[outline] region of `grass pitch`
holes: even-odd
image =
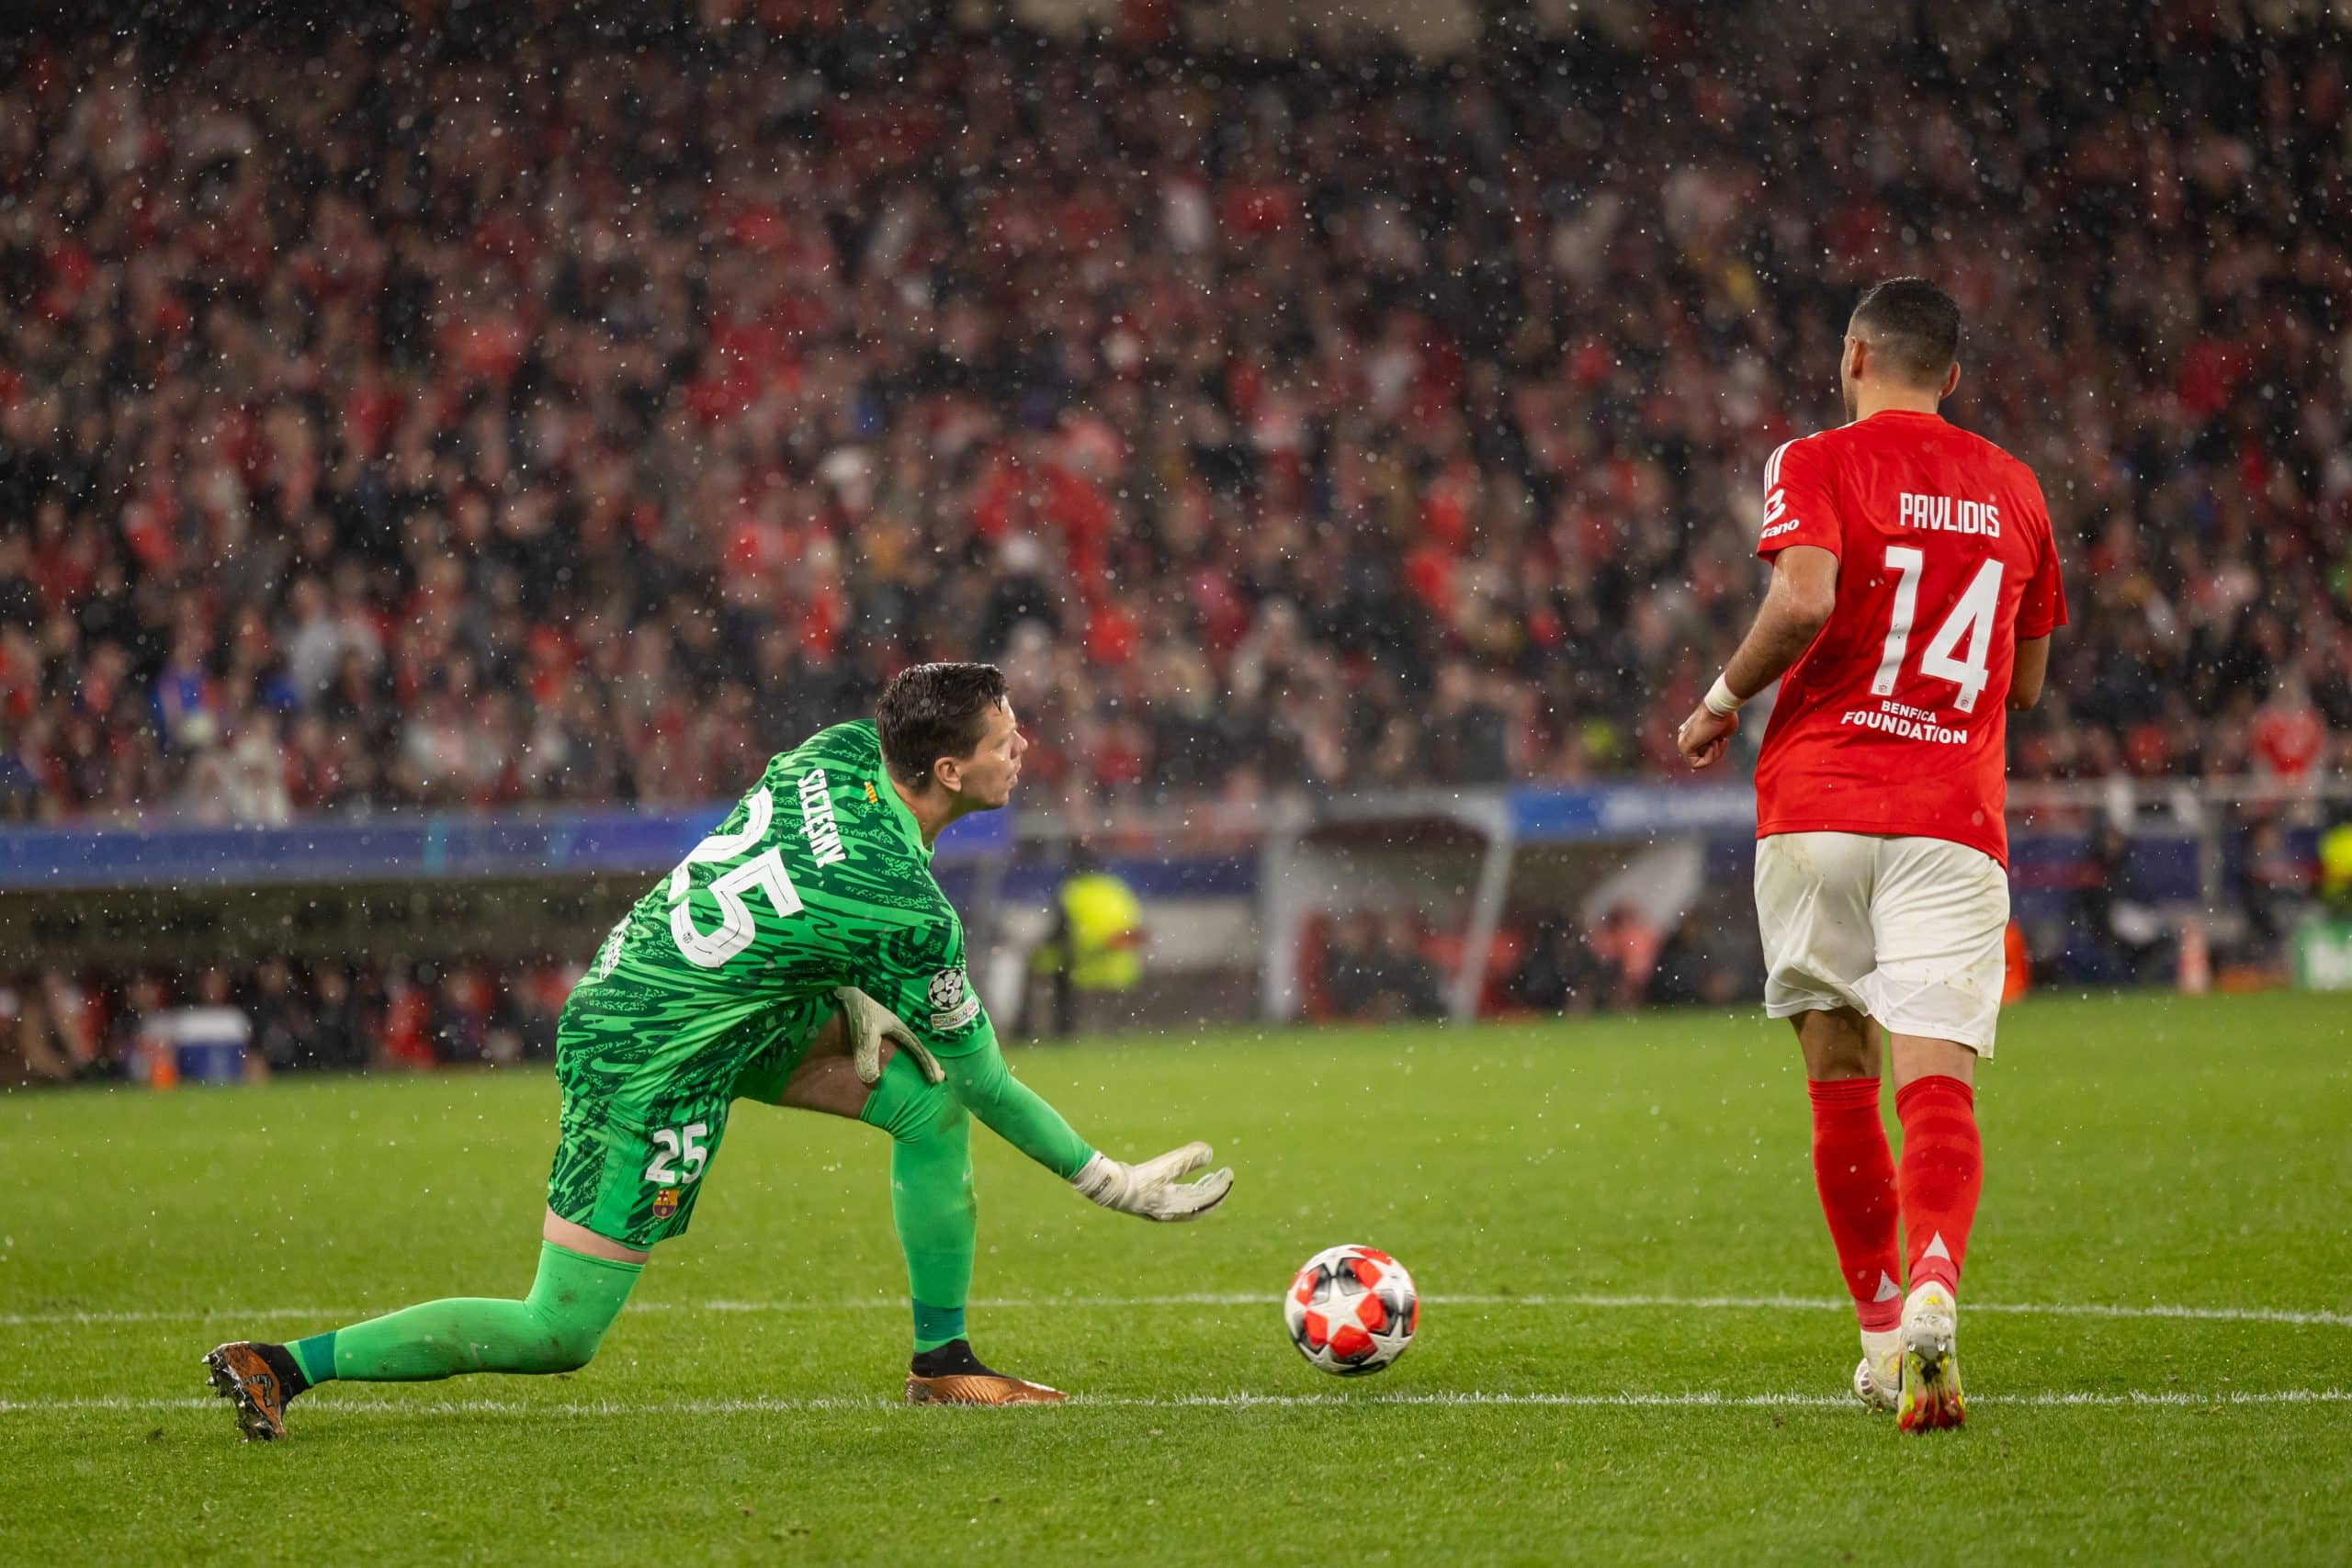
[[[879,1134],[813,1116],[740,1107],[689,1236],[662,1250],[595,1363],[576,1376],[327,1388],[297,1403],[287,1443],[240,1445],[225,1402],[200,1398],[199,1353],[228,1337],[292,1337],[415,1300],[527,1287],[555,1124],[552,1080],[536,1073],[0,1099],[1,1554],[9,1559],[748,1562],[1794,1561],[2352,1561],[2352,1001],[2278,998],[2035,1001],[2010,1013],[1980,1092],[1989,1172],[1962,1307],[1971,1427],[1917,1438],[1843,1401],[1857,1348],[1810,1183],[1803,1079],[1786,1031],[1753,1017],[1686,1014],[1511,1027],[1227,1034],[1015,1053],[1016,1067],[1104,1147],[1136,1156],[1201,1135],[1238,1168],[1236,1195],[1198,1225],[1157,1227],[1094,1210],[978,1131],[983,1214],[974,1338],[990,1360],[1082,1396],[1058,1410],[957,1411],[895,1406],[906,1327]],[[1350,1239],[1388,1247],[1410,1267],[1426,1299],[1419,1342],[1384,1377],[1342,1382],[1313,1372],[1283,1341],[1274,1295],[1314,1249]]]

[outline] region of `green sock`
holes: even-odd
[[[481,1371],[543,1373],[571,1371],[586,1364],[620,1311],[644,1266],[592,1258],[543,1241],[537,1277],[526,1300],[454,1298],[427,1303],[293,1344],[291,1349],[311,1383],[337,1379],[375,1382],[427,1381]]]
[[[915,1351],[919,1353],[967,1337],[963,1307],[943,1308],[932,1306],[919,1299],[912,1302]]]
[[[329,1332],[293,1342],[288,1347],[308,1382],[314,1385],[335,1378],[334,1348],[336,1335],[333,1330]]]
[[[969,1148],[969,1118],[959,1102],[944,1087],[928,1084],[906,1055],[894,1055],[861,1113],[861,1119],[889,1133],[894,1140],[891,1167],[893,1217],[906,1259],[914,1311],[914,1347],[918,1353],[965,1337],[963,1315],[973,1271],[977,1215]]]

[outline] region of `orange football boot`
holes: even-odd
[[[284,1413],[295,1392],[265,1350],[277,1348],[253,1342],[231,1342],[218,1347],[202,1359],[211,1386],[218,1394],[235,1402],[238,1427],[247,1441],[273,1440],[285,1436]]]
[[[960,1339],[918,1356],[905,1384],[905,1398],[910,1404],[998,1405],[1063,1403],[1066,1394],[1050,1387],[997,1372],[979,1362],[966,1341]]]
[[[1062,1392],[1048,1386],[1001,1374],[951,1374],[929,1379],[910,1373],[905,1387],[906,1401],[912,1404],[997,1405],[1063,1403],[1067,1397]]]

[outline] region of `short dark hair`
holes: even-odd
[[[939,757],[966,757],[978,746],[986,732],[986,711],[1007,699],[1009,686],[1003,672],[994,665],[973,662],[934,662],[910,667],[890,679],[877,705],[876,716],[882,754],[891,775],[916,786],[927,781]]]
[[[1875,351],[1888,359],[1890,367],[1910,381],[1938,387],[1958,356],[1962,321],[1957,302],[1944,290],[1926,278],[1907,276],[1885,280],[1866,292],[1851,314],[1852,329],[1866,335]]]

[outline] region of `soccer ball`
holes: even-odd
[[[1368,1247],[1343,1244],[1316,1254],[1298,1272],[1283,1301],[1284,1320],[1291,1341],[1313,1367],[1336,1375],[1351,1376],[1382,1371],[1409,1346],[1418,1325],[1418,1296],[1409,1273],[1390,1255]]]

